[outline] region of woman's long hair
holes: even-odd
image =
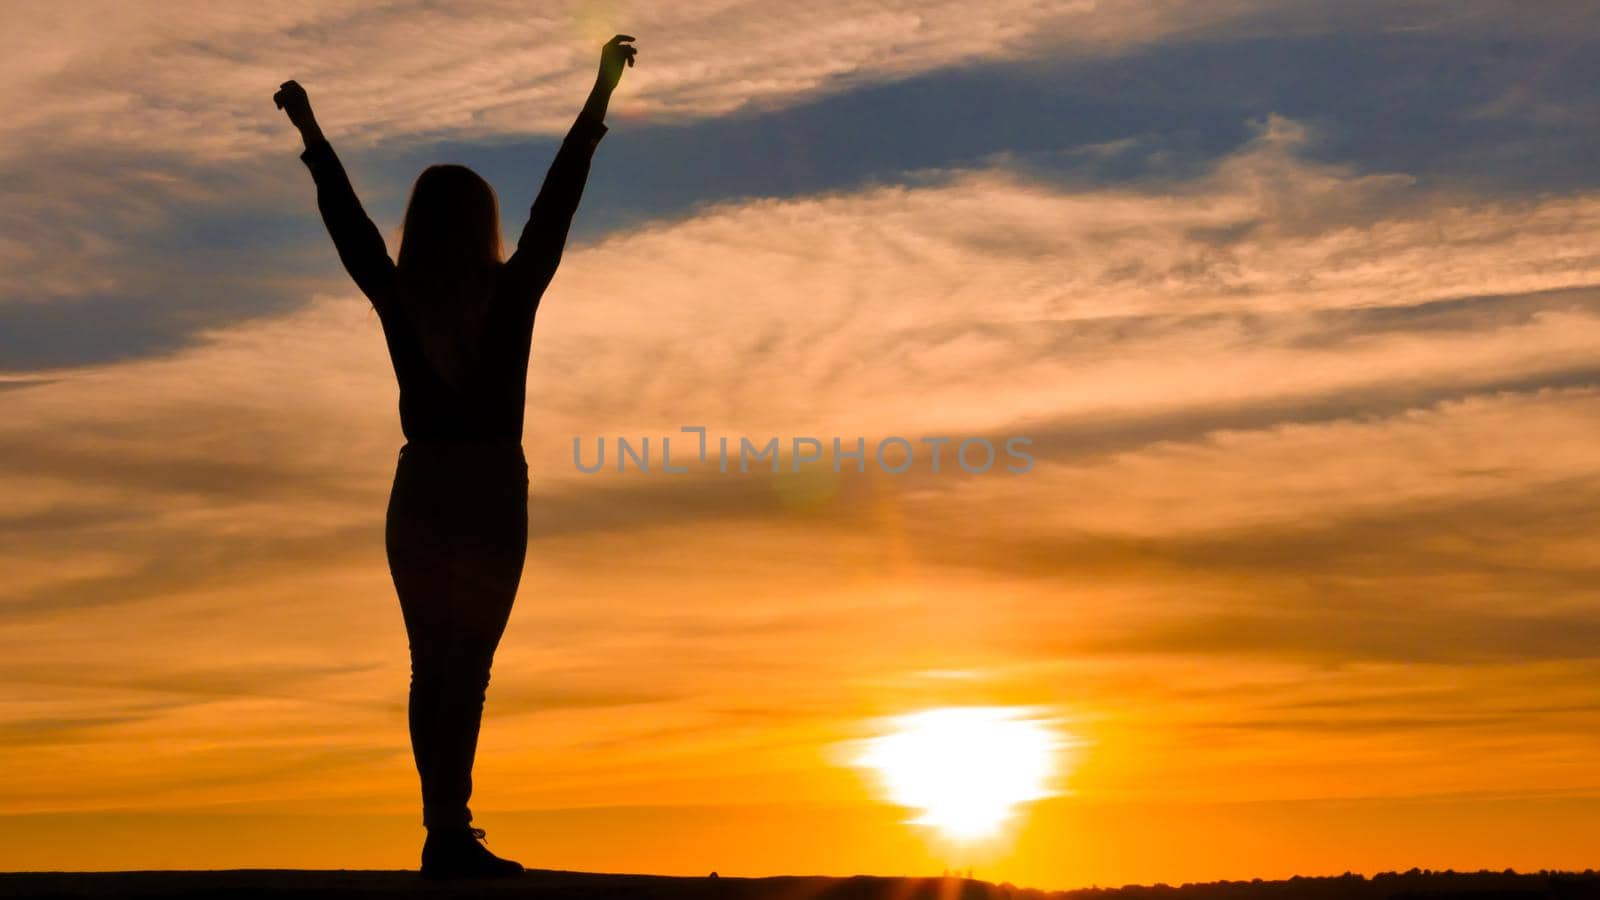
[[[458,386],[468,379],[474,346],[481,334],[501,256],[497,198],[491,186],[471,169],[458,165],[430,165],[415,181],[406,211],[397,265],[399,301],[414,326],[425,356],[445,382]]]

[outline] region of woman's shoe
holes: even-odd
[[[424,878],[495,878],[512,876],[524,873],[524,868],[520,863],[495,856],[482,843],[486,833],[481,829],[465,827],[458,829],[430,830],[422,850],[421,873]]]

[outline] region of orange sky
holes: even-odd
[[[1168,178],[1111,182],[1058,178],[1001,158],[810,193],[727,199],[636,221],[574,244],[540,312],[529,379],[530,547],[522,590],[493,673],[472,806],[494,849],[532,866],[694,874],[915,873],[972,865],[980,877],[1046,887],[1429,868],[1588,868],[1600,827],[1600,616],[1595,577],[1600,423],[1600,189],[1500,193],[1327,159],[1313,124],[1269,113],[1232,150]],[[197,291],[224,269],[297,301],[193,328],[157,351],[58,365],[6,365],[0,387],[0,868],[413,867],[421,832],[405,726],[406,640],[382,552],[382,515],[401,434],[378,324],[325,252],[314,270],[250,268],[250,251],[135,261],[88,228],[61,254],[0,242],[6,303],[68,303],[170,278]],[[265,97],[315,29],[298,32],[323,4],[256,19],[226,5],[196,22],[132,23],[126,50],[103,53],[112,25],[30,10],[31,43],[8,64],[58,103],[9,111],[8,167],[99,146],[177,166],[248,162],[238,183],[111,165],[67,194],[27,194],[29,222],[73,221],[64,208],[115,194],[133,228],[173,229],[164,202],[262,209],[319,239],[309,183]],[[859,46],[899,34],[907,12],[834,11],[860,33],[793,20],[786,40],[751,10],[681,24],[681,46],[662,48],[675,12],[621,3],[587,7],[537,35],[556,48],[638,19],[641,52],[598,160],[648,121],[695,122],[982,61],[1027,60],[1069,19],[1100,38],[1056,47],[1088,58],[1157,46],[1202,15],[1186,3],[1147,16],[994,10],[971,23],[933,2],[882,59]],[[963,704],[1050,709],[1075,745],[1054,796],[1025,808],[1007,838],[982,847],[949,847],[903,820],[837,752],[886,715]],[[767,474],[576,472],[571,441],[673,434],[687,424],[727,437],[1031,436],[1033,471]],[[392,109],[362,107],[363,86],[383,72],[332,56],[297,77],[340,87],[328,116],[356,148],[443,134],[465,141],[559,131],[582,66],[532,54],[525,88],[406,83]],[[142,78],[182,96],[195,114],[173,124],[127,113],[113,86]],[[444,65],[493,18],[470,3],[416,65]],[[704,79],[694,48],[738,44],[720,79]],[[410,34],[405,22],[374,14],[371,53]],[[167,67],[134,77],[140,49],[183,47]],[[263,40],[271,46],[232,68],[214,61]]]

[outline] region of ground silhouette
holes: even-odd
[[[311,870],[231,870],[206,872],[0,873],[0,898],[187,897],[414,897],[523,897],[541,900],[1337,900],[1492,898],[1600,898],[1600,872],[1437,872],[1421,870],[1365,876],[1301,877],[1277,881],[1260,880],[1044,891],[961,878],[829,877],[792,876],[756,878],[716,877],[698,878],[531,870],[518,877],[476,882],[425,882],[415,871]]]

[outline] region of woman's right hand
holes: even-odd
[[[291,122],[303,132],[316,127],[315,119],[306,90],[297,81],[291,80],[283,83],[273,97],[275,105],[286,112]]]
[[[617,34],[603,46],[599,74],[599,82],[608,90],[614,89],[620,81],[624,66],[633,66],[637,49],[629,43],[636,39],[631,35]]]

